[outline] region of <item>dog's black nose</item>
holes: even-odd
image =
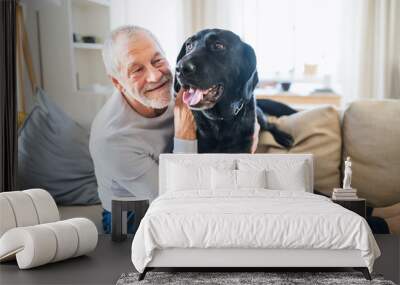
[[[191,61],[187,61],[181,64],[176,67],[176,72],[179,73],[180,73],[185,76],[185,75],[189,75],[195,72],[196,68],[196,67]]]

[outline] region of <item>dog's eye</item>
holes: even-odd
[[[217,43],[214,43],[213,47],[215,48],[213,49],[219,50],[223,50],[225,49],[225,45],[219,42],[215,42]]]
[[[193,49],[193,45],[194,46],[192,42],[188,42],[186,45],[186,52],[187,52]]]

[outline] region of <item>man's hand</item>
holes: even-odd
[[[182,88],[178,93],[176,97],[174,111],[174,120],[175,138],[186,140],[196,140],[196,126],[193,115],[191,111],[186,104],[182,101],[183,92]]]
[[[251,153],[254,154],[257,148],[258,143],[259,139],[259,136],[260,126],[256,118],[255,125],[255,130],[253,136],[253,143],[251,149]]]

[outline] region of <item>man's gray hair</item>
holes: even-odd
[[[139,33],[144,33],[151,37],[158,46],[163,53],[164,53],[161,46],[155,36],[148,30],[139,26],[129,25],[124,25],[113,30],[106,39],[103,46],[102,52],[103,60],[106,69],[106,73],[114,77],[119,78],[119,73],[118,69],[120,62],[119,63],[118,58],[114,53],[114,48],[116,43],[116,39],[121,35],[124,35],[129,38],[135,38]]]

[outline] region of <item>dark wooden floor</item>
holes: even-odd
[[[16,262],[0,263],[0,285],[19,284],[115,284],[119,277],[122,273],[135,271],[130,258],[132,238],[129,238],[123,242],[118,243],[112,242],[110,235],[100,235],[98,245],[95,251],[87,255],[27,270],[19,270]],[[382,256],[376,261],[373,272],[383,274],[385,278],[393,281],[397,284],[400,280],[400,237],[396,237],[392,235],[376,235],[375,237],[382,252]],[[346,271],[352,269],[332,268],[321,271]],[[292,269],[291,271],[304,270],[302,269]],[[270,269],[273,271],[280,271],[276,269]],[[308,269],[305,271],[313,271],[313,269]]]
[[[115,284],[122,273],[135,271],[130,257],[132,237],[120,243],[111,242],[111,235],[100,235],[97,247],[94,251],[86,256],[83,256],[26,270],[19,270],[16,262],[9,262],[0,264],[0,285],[19,284]]]

